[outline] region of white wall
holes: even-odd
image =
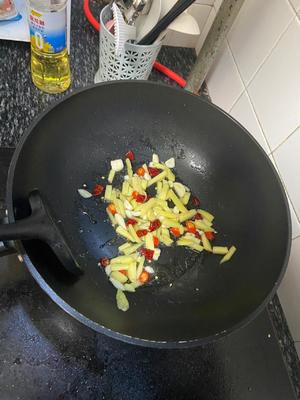
[[[195,48],[200,45],[197,43],[202,43],[207,33],[207,21],[209,21],[209,16],[211,16],[211,11],[214,10],[214,0],[196,0],[187,10],[189,14],[193,16],[196,20],[198,24],[200,32],[200,35],[185,35],[178,33],[173,32],[169,32],[164,40],[164,45],[168,45],[178,47],[186,47]]]
[[[300,19],[300,0],[246,0],[227,38],[225,45],[209,74],[207,82],[212,101],[228,112],[245,126],[260,143],[275,165],[286,189],[290,203],[292,219],[292,252],[287,272],[278,292],[290,329],[300,355],[300,215]]]

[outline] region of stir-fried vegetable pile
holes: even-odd
[[[182,183],[178,182],[172,170],[175,166],[175,159],[171,158],[164,162],[160,161],[158,155],[154,154],[151,162],[133,169],[134,153],[130,151],[126,154],[125,165],[121,159],[111,161],[111,169],[108,176],[108,183],[105,188],[101,185],[97,184],[91,193],[84,189],[78,189],[79,194],[83,197],[87,198],[104,194],[103,200],[108,203],[106,210],[111,223],[118,234],[126,240],[118,249],[120,255],[112,259],[104,258],[100,259],[99,266],[104,267],[109,280],[117,290],[116,299],[118,308],[123,311],[128,310],[129,304],[124,292],[135,292],[136,288],[148,282],[154,271],[150,264],[159,258],[162,246],[183,246],[198,252],[205,251],[224,256],[220,259],[221,264],[230,260],[236,250],[236,246],[215,246],[211,244],[217,233],[213,227],[214,216],[207,211],[200,208],[200,200],[196,197],[191,195],[190,189]],[[116,174],[126,169],[128,173],[123,177],[122,187],[118,188],[112,186]],[[150,196],[151,187],[154,188],[155,196]],[[193,208],[187,208],[190,203]]]

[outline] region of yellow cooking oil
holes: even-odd
[[[59,93],[68,89],[71,82],[71,76],[69,58],[67,48],[67,6],[68,0],[30,0],[29,5],[29,21],[31,45],[31,70],[32,80],[36,87],[45,92],[50,93]]]
[[[37,49],[33,46],[31,46],[31,70],[33,83],[41,90],[50,93],[58,93],[63,92],[69,88],[71,81],[71,77],[68,53],[66,49],[58,53],[50,54],[52,53],[45,53]]]

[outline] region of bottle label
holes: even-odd
[[[43,52],[48,53],[56,53],[60,52],[66,48],[66,43],[67,15],[67,11],[66,7],[60,11],[50,12],[39,12],[31,8],[29,11],[29,23],[31,43],[34,47]]]

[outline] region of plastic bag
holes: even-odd
[[[21,17],[18,12],[14,4],[13,0],[0,0],[0,22],[3,21],[9,21],[13,20],[15,21],[20,19]]]

